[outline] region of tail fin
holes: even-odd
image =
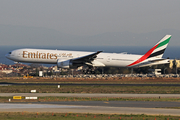
[[[162,57],[167,46],[171,37],[171,35],[167,35],[164,37],[153,47],[154,49],[150,55],[147,57],[150,58],[154,57],[158,58],[162,58]],[[149,49],[148,53],[150,51]]]
[[[134,62],[127,66],[131,67],[129,66],[134,66],[140,63],[141,63],[147,59],[149,59],[150,57],[151,60],[156,59],[161,59],[168,44],[171,37],[171,35],[167,35],[164,37],[154,46],[145,54],[140,58]]]

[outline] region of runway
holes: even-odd
[[[0,103],[0,112],[21,112],[25,111],[30,112],[52,112],[57,113],[55,112],[64,113],[83,113],[102,114],[137,114],[158,115],[169,115],[180,116],[180,109],[170,109],[168,108],[180,107],[180,102],[161,102],[139,101],[65,101],[63,102],[47,102],[17,103]],[[12,96],[34,96],[32,97],[38,96],[36,97],[49,96],[70,97],[104,97],[111,98],[109,97],[133,98],[156,98],[154,97],[161,98],[169,98],[167,97],[176,98],[180,98],[180,94],[97,94],[75,93],[0,93],[1,98],[2,97],[8,96],[12,99]]]
[[[111,107],[125,107],[142,108],[165,108],[180,107],[180,102],[170,102],[162,101],[164,102],[150,101],[58,101],[54,102],[31,102],[31,104],[38,104],[42,105],[42,104],[46,105],[44,104],[55,105],[66,105],[83,106],[94,106]],[[23,104],[21,103],[15,103],[18,104]],[[30,104],[29,102],[25,104]],[[13,102],[12,104],[14,104]]]
[[[180,109],[171,109],[175,107],[180,107],[180,102],[160,102],[138,101],[65,101],[63,102],[51,102],[23,103],[0,103],[0,112],[43,112],[64,113],[82,113],[103,114],[137,114],[156,115],[167,115],[180,116]],[[84,93],[0,93],[0,97],[8,97],[12,98],[12,96],[16,96],[37,97],[51,96],[58,97],[79,97],[83,98],[84,97],[88,98],[93,97],[97,98],[100,97],[113,98],[111,97],[118,98],[170,98],[175,98],[179,99],[180,98],[180,94],[106,94],[94,93],[90,94]]]
[[[105,84],[91,83],[93,84],[89,83],[86,84],[82,83],[77,84],[79,83],[12,83],[4,82],[0,82],[0,86],[4,86],[19,85],[25,85],[29,86],[34,85],[55,85],[70,86],[180,86],[180,84],[107,84],[109,83]]]
[[[113,101],[109,102],[91,101],[86,101],[86,103],[84,102],[60,102],[50,103],[52,102],[44,103],[26,103],[28,104],[22,103],[0,103],[0,112],[45,112],[64,113],[83,113],[102,114],[138,114],[157,115],[169,115],[180,116],[180,109],[169,109],[159,108],[155,108],[149,107],[151,108],[139,107],[134,107],[131,105],[140,104],[143,102],[132,103],[134,104],[129,104],[132,101],[120,101],[117,103],[113,103],[117,101]],[[126,107],[119,106],[121,104],[122,106],[125,102],[126,103],[125,105]],[[155,106],[159,104],[160,103],[153,103]],[[168,103],[164,103],[160,105],[164,105]],[[173,106],[173,104],[175,105],[177,103],[172,103]],[[132,107],[128,107],[126,105],[130,106]],[[142,104],[146,104],[146,101],[145,103]],[[150,101],[149,104],[151,104]],[[101,105],[104,104],[106,105]]]

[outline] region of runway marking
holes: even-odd
[[[103,102],[108,104],[110,102]]]

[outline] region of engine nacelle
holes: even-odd
[[[57,67],[60,68],[72,68],[73,66],[71,60],[64,60],[58,59],[57,62]]]

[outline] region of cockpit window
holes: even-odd
[[[10,55],[12,52],[9,52]]]

